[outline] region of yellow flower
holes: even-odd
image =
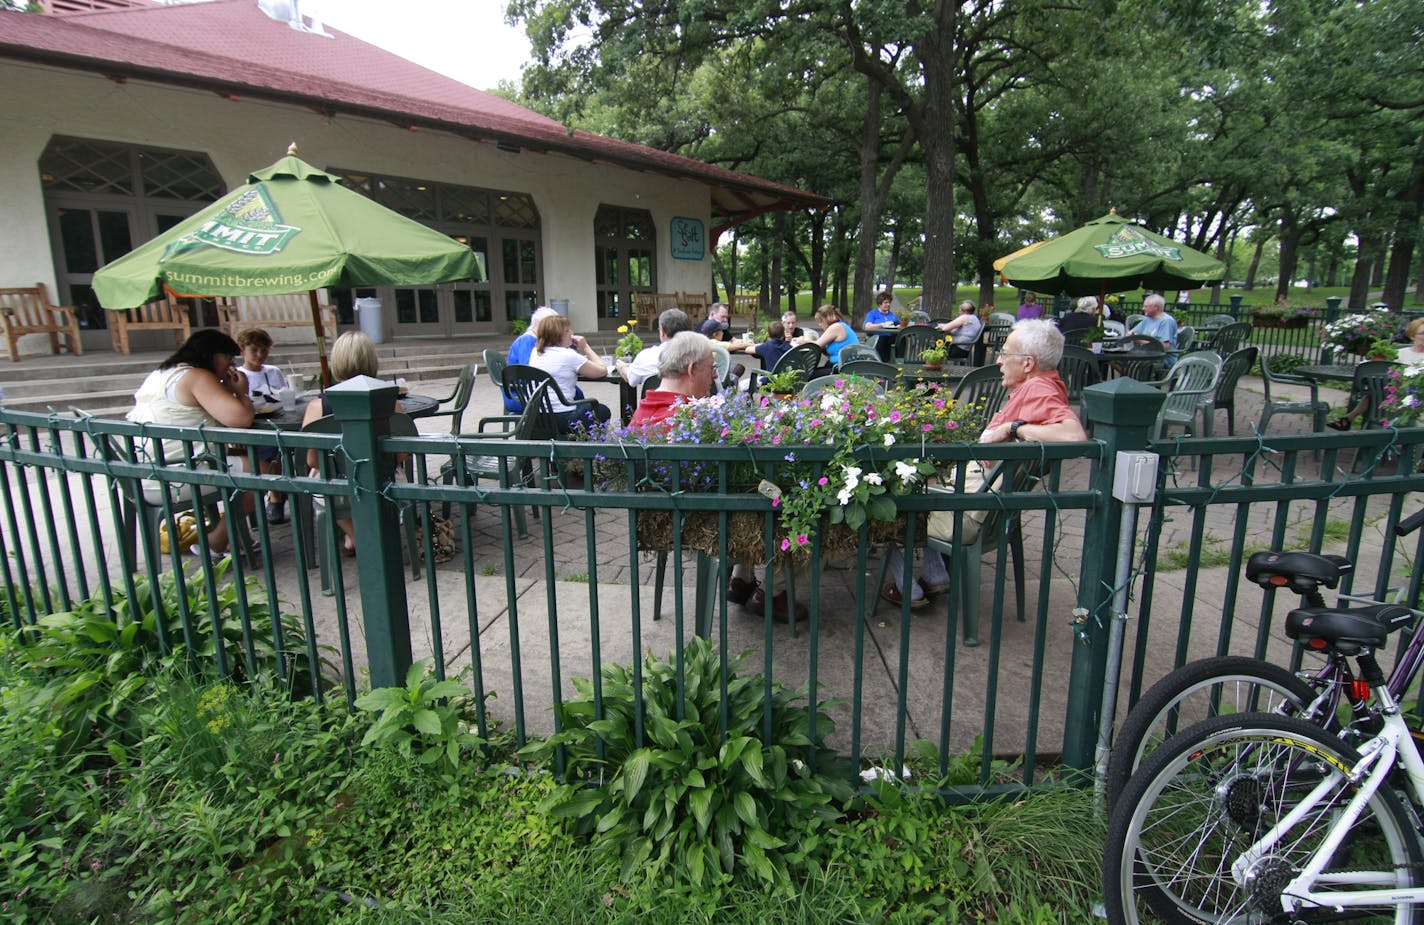
[[[624,334],[628,333],[629,328],[626,324],[618,326],[618,332]]]

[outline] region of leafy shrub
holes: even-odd
[[[603,667],[601,701],[586,678],[574,681],[581,696],[560,705],[561,732],[525,748],[524,756],[552,762],[561,753],[566,779],[540,807],[575,822],[579,833],[593,836],[594,845],[618,849],[622,858],[621,876],[626,883],[641,871],[646,877],[710,885],[745,870],[767,884],[786,885],[790,874],[813,866],[822,851],[825,828],[839,815],[832,802],[850,796],[844,773],[835,776],[832,753],[810,737],[810,711],[796,702],[805,697],[805,688],[791,693],[774,684],[764,705],[765,679],[735,674],[744,656],[727,665],[726,726],[722,725],[722,662],[710,641],[697,638],[684,649],[681,682],[677,662],[646,658],[640,689],[629,669],[608,663]],[[825,714],[817,714],[817,735],[829,735],[834,727]],[[641,697],[643,736],[638,735],[639,693]],[[761,739],[768,712],[770,735]]]
[[[434,765],[438,771],[448,774],[458,767],[462,751],[480,746],[483,741],[470,731],[470,724],[466,717],[471,701],[468,688],[456,680],[437,681],[433,674],[431,660],[427,659],[408,668],[405,688],[378,688],[356,699],[355,706],[360,710],[379,714],[361,742],[362,747],[373,744],[394,749],[398,754],[421,765]]]
[[[215,622],[232,677],[245,681],[266,675],[281,677],[297,692],[309,691],[313,680],[304,660],[304,637],[295,614],[284,615],[281,626],[283,649],[280,659],[269,630],[273,615],[255,583],[248,586],[248,612],[253,632],[246,632],[238,607],[238,589],[231,583],[218,587],[215,618],[199,582],[185,582],[182,592],[175,573],[160,574],[156,590],[163,618],[155,606],[155,588],[147,578],[136,578],[133,598],[115,586],[111,611],[100,591],[69,610],[47,615],[20,630],[27,642],[10,650],[18,666],[41,680],[30,707],[41,711],[70,737],[86,736],[91,728],[118,733],[110,748],[121,748],[130,741],[123,733],[132,720],[132,707],[148,695],[153,673],[179,665],[204,677],[217,677]],[[186,631],[179,616],[180,592],[192,618]],[[220,578],[228,562],[215,565]]]

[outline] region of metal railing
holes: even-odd
[[[1243,555],[1259,545],[1325,547],[1364,559],[1359,580],[1382,586],[1399,576],[1389,547],[1368,540],[1401,516],[1401,493],[1424,489],[1418,463],[1424,430],[1147,442],[1161,394],[1136,383],[1117,381],[1092,388],[1093,443],[909,448],[875,451],[875,462],[929,455],[954,479],[972,458],[1043,471],[1033,490],[905,495],[895,523],[825,529],[788,570],[773,555],[777,513],[746,476],[777,479],[785,448],[627,446],[382,435],[395,393],[391,387],[330,392],[341,435],[173,428],[0,410],[3,513],[0,602],[16,628],[91,598],[103,606],[153,590],[165,574],[185,588],[173,613],[154,601],[175,649],[199,637],[200,621],[229,613],[243,624],[229,644],[265,637],[349,701],[363,684],[402,684],[411,661],[428,658],[437,675],[463,678],[477,696],[481,735],[507,729],[519,742],[555,729],[555,705],[575,695],[574,677],[596,680],[607,663],[637,668],[646,652],[676,658],[695,633],[709,636],[725,656],[749,650],[765,684],[805,685],[814,720],[855,767],[911,765],[932,775],[969,762],[981,786],[1037,786],[1049,768],[1091,769],[1105,675],[1122,504],[1112,498],[1118,450],[1147,450],[1160,459],[1159,488],[1132,555],[1135,616],[1123,670],[1130,696],[1183,659],[1213,652],[1274,652],[1270,598],[1245,597],[1236,578]],[[920,547],[929,511],[965,512],[987,506],[1003,511],[983,543],[983,644],[965,645],[958,594],[948,594],[922,613],[877,602],[886,544]],[[172,534],[178,507],[202,507],[214,492],[227,519],[244,521],[258,554],[218,570],[175,551],[152,556],[160,524]],[[293,529],[269,525],[259,504],[249,519],[232,498],[266,489],[348,502],[357,542],[354,559],[343,556],[334,517],[316,532],[305,504],[293,503]],[[738,561],[754,567],[772,601],[784,589],[809,606],[805,621],[737,610],[721,592]],[[144,462],[141,449],[163,439],[185,440],[181,466]],[[228,464],[277,447],[282,474],[249,474]],[[463,485],[467,457],[506,460],[491,481]],[[455,558],[437,563],[436,535],[447,503],[454,522]],[[407,577],[401,519],[418,526],[418,580]],[[322,594],[311,570],[317,559],[303,534],[326,546],[331,595]],[[1021,536],[1027,606],[1018,619],[1013,559]],[[691,462],[713,476],[703,484],[680,484],[676,472]],[[826,465],[830,449],[800,448],[799,462]],[[147,486],[150,517],[124,518]],[[659,558],[667,570],[662,616],[656,599]],[[397,478],[397,454],[409,454],[411,479]],[[973,574],[958,547],[950,574]],[[519,510],[531,515],[531,537],[519,537]],[[320,457],[319,475],[307,473],[308,449]],[[674,474],[663,481],[647,475],[657,465]],[[224,663],[223,635],[211,656]],[[122,540],[137,535],[133,556]]]

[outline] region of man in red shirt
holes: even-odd
[[[1013,441],[1072,442],[1089,439],[1069,402],[1066,386],[1056,370],[1065,346],[1063,336],[1051,320],[1039,319],[1017,322],[996,359],[1009,397],[1002,409],[991,418],[980,437],[981,444]],[[923,570],[912,591],[911,609],[928,606],[927,594],[948,590],[950,577],[941,554],[927,550],[923,554]],[[881,596],[897,606],[902,603],[903,558],[898,547],[891,552],[888,567],[892,580],[881,589]],[[952,539],[953,512],[939,511],[930,514],[928,532],[939,539]],[[965,512],[962,540],[972,543],[988,511]],[[975,491],[984,488],[984,466],[973,462],[966,470],[965,491]]]
[[[629,429],[664,426],[675,411],[677,405],[690,398],[701,398],[710,395],[715,372],[711,343],[705,336],[691,331],[682,331],[663,343],[658,354],[658,369],[661,380],[659,388],[648,391],[643,397],[628,424]]]

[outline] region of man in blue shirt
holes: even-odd
[[[1164,366],[1169,369],[1174,365],[1178,357],[1177,346],[1177,323],[1173,316],[1165,312],[1165,299],[1159,294],[1153,294],[1144,299],[1143,312],[1146,317],[1133,328],[1131,333],[1147,335],[1162,341],[1166,352]]]
[[[889,291],[882,291],[875,297],[875,307],[868,311],[862,324],[862,332],[876,335],[875,349],[883,362],[891,362],[891,351],[895,335],[899,328],[899,319],[892,313],[893,297]]]

